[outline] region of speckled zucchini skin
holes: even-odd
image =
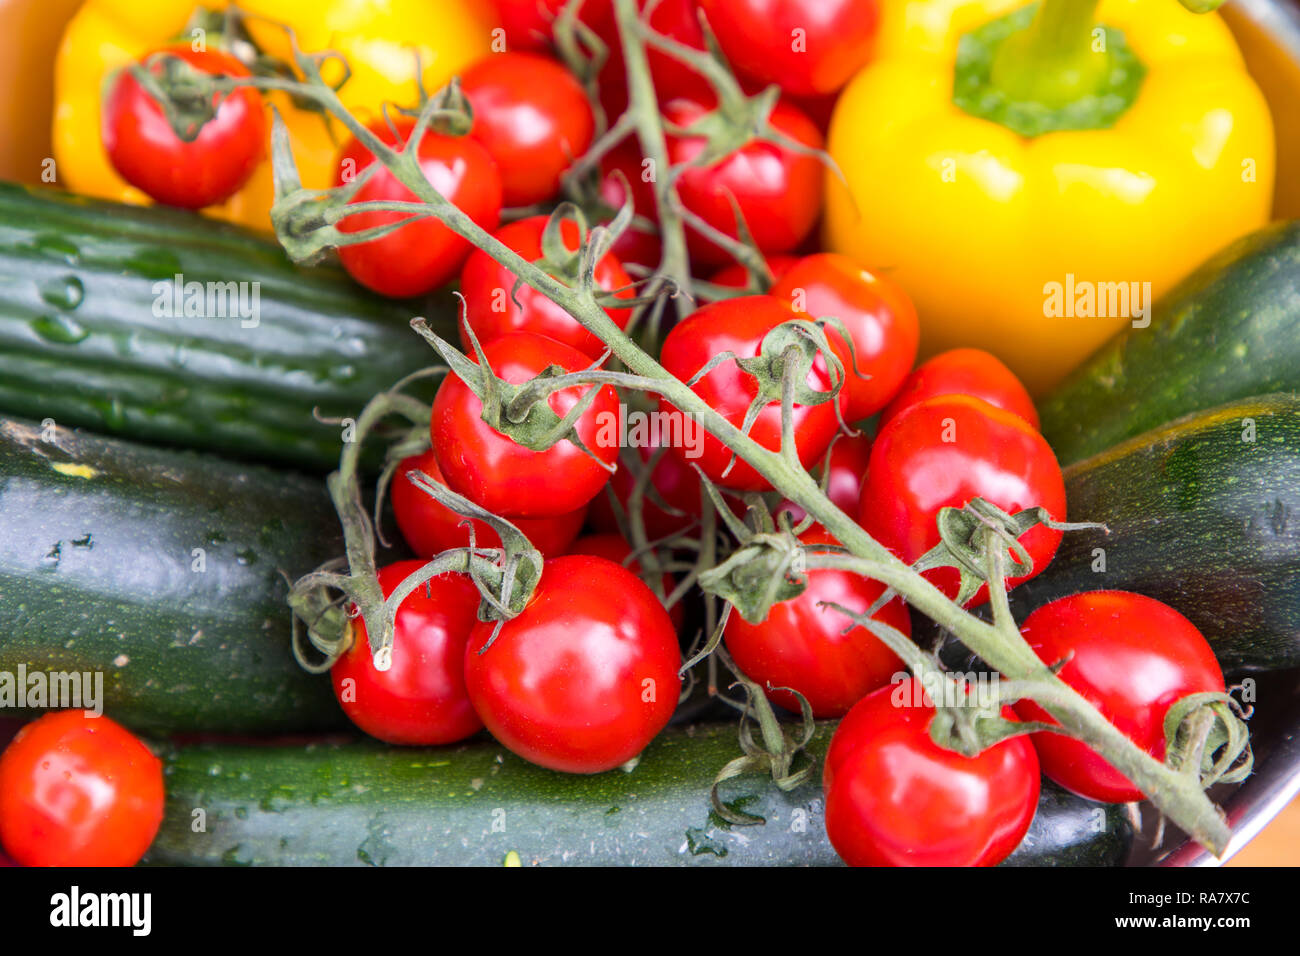
[[[301,475],[234,463],[198,453],[162,449],[0,418],[0,670],[103,672],[106,713],[136,730],[154,732],[271,733],[345,726],[327,678],[306,674],[291,657],[286,574],[294,578],[342,551],[338,523],[321,481]]]
[[[1185,417],[1065,469],[1069,519],[1105,522],[1111,532],[1067,532],[1051,565],[1040,575],[1010,592],[1018,617],[1055,598],[1085,590],[1116,589],[1135,591],[1163,601],[1187,616],[1208,639],[1225,670],[1300,667],[1300,395],[1284,394],[1243,400]]]
[[[356,416],[370,397],[417,368],[438,364],[436,355],[408,327],[421,305],[388,301],[365,292],[336,267],[295,267],[271,238],[181,211],[124,205],[0,183],[0,412],[152,442],[220,452],[226,455],[326,472],[337,466],[342,428],[319,419]],[[177,273],[188,283],[247,283],[245,304],[251,314],[253,282],[257,290],[257,324],[230,305],[226,317],[190,315],[176,314],[172,287]],[[451,334],[452,311],[429,318]]]
[[[522,865],[833,865],[839,862],[826,836],[819,774],[790,793],[782,793],[763,775],[748,775],[725,783],[723,801],[767,820],[762,826],[729,827],[710,812],[709,787],[718,769],[739,753],[734,723],[668,728],[651,743],[634,768],[587,776],[561,774],[528,764],[485,737],[454,747],[431,749],[388,748],[374,743],[321,743],[304,747],[196,746],[172,750],[166,759],[167,808],[164,823],[145,861],[156,864],[221,865],[502,865],[513,851]],[[1116,865],[1125,858],[1133,834],[1119,807],[1094,804],[1048,785],[1024,846],[1007,861],[1009,865]],[[821,724],[809,751],[820,763],[835,725]],[[194,830],[199,808],[204,830]]]
[[[1042,430],[1063,465],[1079,461],[1182,416],[1246,397],[1284,391],[1300,391],[1300,221],[1274,224],[1240,240],[1212,258],[1153,306],[1149,328],[1125,328],[1039,405]]]

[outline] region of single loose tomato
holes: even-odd
[[[432,446],[447,486],[493,513],[504,516],[551,517],[569,514],[586,505],[605,486],[618,453],[617,441],[606,443],[618,418],[618,398],[612,386],[602,386],[596,398],[575,424],[579,439],[599,460],[595,460],[566,437],[545,451],[531,451],[482,421],[482,402],[458,376],[450,373],[441,385],[433,403],[431,426]],[[588,357],[560,342],[527,331],[505,336],[484,347],[484,355],[497,377],[513,385],[529,381],[554,364],[570,372],[579,372],[590,364]],[[547,400],[552,410],[563,418],[583,397],[591,386],[574,386],[552,393]]]
[[[194,210],[226,201],[246,183],[266,155],[267,123],[260,94],[252,88],[240,88],[223,97],[214,97],[216,112],[191,142],[185,142],[174,132],[162,108],[127,70],[120,71],[112,82],[102,113],[102,141],[112,165],[122,177],[160,203]],[[157,51],[182,59],[202,73],[247,77],[249,71],[235,57],[217,50],[196,52],[187,45],[176,45]],[[150,67],[151,73],[162,74],[161,62]]]
[[[1127,737],[1157,760],[1165,759],[1166,743],[1163,721],[1171,705],[1188,694],[1225,691],[1224,676],[1208,643],[1194,625],[1172,607],[1142,595],[1120,591],[1098,591],[1067,596],[1037,608],[1024,622],[1021,632],[1045,664],[1065,662],[1059,672],[1061,679],[1081,694]],[[1043,732],[1032,735],[1045,775],[1068,789],[1096,801],[1128,802],[1145,799],[1141,791],[1084,742],[1057,733]],[[1057,723],[1034,701],[1022,700],[1014,706],[1021,719]]]
[[[617,533],[597,533],[582,536],[573,542],[567,553],[577,555],[587,555],[600,557],[625,567],[642,580],[646,579],[641,563],[638,559],[632,558],[632,547],[622,535]],[[680,630],[684,617],[684,610],[682,602],[678,601],[668,608],[670,617],[676,630]],[[661,586],[665,600],[672,594],[677,582],[671,573],[664,572],[661,577]]]
[[[969,395],[983,400],[994,406],[1019,415],[1035,429],[1039,428],[1039,417],[1032,399],[1023,385],[1010,369],[990,353],[978,349],[962,348],[940,353],[923,363],[910,373],[893,399],[881,414],[880,425],[895,417],[906,408],[932,397],[951,394]]]
[[[855,573],[828,569],[815,569],[807,572],[807,586],[799,596],[773,605],[765,621],[752,625],[733,611],[724,629],[725,645],[742,672],[764,688],[770,700],[789,710],[799,712],[797,697],[788,690],[767,688],[790,688],[804,695],[816,718],[840,718],[863,697],[886,684],[904,668],[901,660],[865,627],[855,625],[846,615],[822,604],[833,603],[864,614],[884,592],[885,585]],[[910,617],[906,605],[898,597],[883,606],[873,618],[910,636]],[[804,533],[800,540],[809,545],[836,543],[834,538],[818,528]]]
[[[24,866],[130,866],[139,861],[153,840],[163,818],[164,791],[162,762],[134,735],[107,717],[88,716],[84,710],[66,710],[45,715],[22,728],[0,757],[0,843],[15,861]]]
[[[993,866],[1009,855],[1025,835],[1036,811],[1040,788],[1039,764],[1032,745],[1024,736],[1005,739],[972,758],[941,747],[933,741],[928,730],[936,712],[914,677],[899,684],[880,688],[857,703],[836,729],[825,762],[826,826],[829,839],[839,855],[852,866]],[[1004,716],[1015,719],[1009,707]]]
[[[517,276],[481,250],[476,250],[467,258],[461,277],[461,289],[466,301],[466,319],[481,344],[485,345],[511,333],[526,332],[546,336],[594,358],[600,357],[606,349],[603,343],[560,306],[527,285],[520,284],[516,291]],[[548,217],[539,215],[517,221],[501,228],[495,237],[525,259],[536,262],[542,258],[542,240]],[[596,264],[595,279],[600,288],[617,294],[617,298],[632,298],[631,279],[614,256],[608,253]],[[578,249],[580,232],[575,221],[566,220],[561,227],[561,236],[567,249]],[[620,328],[625,328],[631,316],[631,309],[606,307],[606,312]],[[461,339],[466,351],[471,351],[468,337],[462,327]]]
[[[397,608],[392,647],[392,666],[387,671],[377,671],[364,621],[359,615],[352,620],[352,645],[331,667],[331,680],[341,707],[356,726],[377,739],[397,745],[441,745],[464,739],[483,727],[467,696],[464,678],[464,654],[470,631],[477,622],[479,593],[467,575],[443,574],[416,588]],[[395,562],[378,570],[378,581],[386,598],[406,579],[425,564],[421,560]]]
[[[338,254],[344,267],[357,282],[382,295],[401,298],[425,294],[451,281],[472,249],[469,243],[432,217],[411,218],[407,213],[370,211],[349,214],[337,224],[342,233],[358,232],[410,219],[408,223],[380,238],[341,247]],[[434,189],[487,231],[494,230],[499,223],[502,200],[501,176],[488,150],[472,138],[425,131],[417,147],[421,171]],[[388,169],[378,169],[359,189],[348,205],[378,201],[418,201],[417,197],[396,179]],[[375,161],[373,154],[353,138],[340,151],[335,183],[341,185],[352,180]],[[401,144],[408,149],[415,122],[405,117],[394,120],[395,130],[381,120],[371,125],[369,130],[389,146]]]
[[[908,296],[893,281],[862,268],[845,256],[822,252],[802,259],[782,275],[769,294],[787,301],[796,312],[811,318],[835,317],[844,325],[854,349],[851,354],[839,330],[830,324],[824,328],[829,341],[836,347],[845,371],[846,417],[850,422],[866,418],[885,406],[906,378],[916,358],[920,335],[917,313]]]
[[[1033,507],[1044,507],[1055,521],[1066,520],[1065,488],[1060,468],[1048,443],[1022,418],[975,398],[964,396],[940,396],[914,405],[884,425],[875,440],[859,504],[859,524],[905,562],[912,563],[940,542],[937,517],[942,507],[961,507],[977,496],[1011,514]],[[1018,539],[1034,563],[1030,575],[1008,577],[1008,588],[1043,572],[1055,553],[1063,533],[1040,524],[1027,529]],[[928,570],[924,574],[951,598],[958,594],[959,576],[953,567]],[[967,606],[977,605],[988,599],[987,586],[982,586]]]
[[[599,557],[575,555],[549,559],[530,602],[521,614],[505,623],[489,648],[494,624],[481,622],[472,632],[465,659],[466,683],[476,710],[495,738],[514,753],[541,766],[573,773],[594,773],[616,768],[636,756],[667,723],[676,706],[680,690],[680,654],[672,621],[651,589],[624,567]]]
[[[446,484],[431,448],[417,456],[411,456],[400,463],[391,484],[391,497],[395,519],[404,539],[418,557],[428,559],[445,550],[469,547],[472,527],[475,547],[500,549],[502,542],[496,531],[483,520],[463,518],[408,481],[407,474],[413,470],[421,471],[440,484]],[[581,530],[587,511],[585,506],[569,513],[539,518],[514,517],[510,521],[523,532],[533,546],[547,556],[563,554]]]
[[[738,71],[763,85],[778,83],[786,92],[801,96],[823,96],[837,92],[870,58],[880,19],[879,0],[697,0],[729,63]]]
[[[496,161],[502,178],[504,205],[514,207],[531,205],[547,200],[559,191],[563,172],[589,148],[596,128],[593,113],[582,86],[563,64],[549,56],[525,52],[507,52],[487,56],[463,74],[461,88],[473,108],[472,137],[481,143]]]
[[[758,356],[764,336],[781,324],[798,318],[782,301],[770,296],[746,296],[704,305],[673,328],[664,341],[660,363],[677,378],[687,382],[714,357],[727,351],[742,359]],[[733,452],[694,421],[686,421],[682,426],[700,430],[703,439],[691,446],[674,446],[669,449],[687,465],[697,464],[712,482],[734,490],[769,490],[771,485],[748,464],[737,458],[728,471]],[[749,406],[759,393],[755,379],[730,360],[719,365],[690,387],[697,395],[738,428],[743,424]],[[835,398],[818,405],[793,405],[794,433],[799,458],[806,468],[814,464],[826,450],[839,426]],[[779,399],[763,406],[748,433],[754,441],[774,451],[781,447],[781,403]],[[808,374],[807,385],[819,391],[831,391],[830,371],[820,356]],[[659,399],[661,413],[681,415],[666,399]]]
[[[766,140],[752,139],[738,149],[708,166],[686,166],[677,181],[677,193],[684,208],[731,238],[739,237],[736,215],[738,209],[757,248],[765,254],[793,251],[810,233],[819,216],[822,199],[823,166],[817,157]],[[780,100],[770,115],[769,124],[786,137],[814,150],[821,150],[824,140],[814,123],[795,106]],[[688,127],[712,111],[702,100],[682,97],[667,102],[662,109],[666,120],[679,128]],[[693,162],[708,144],[703,136],[674,134],[667,137],[668,158],[674,168]],[[732,258],[724,249],[694,230],[688,229],[688,241],[693,261],[700,264],[725,264]]]

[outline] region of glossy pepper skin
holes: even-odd
[[[384,99],[413,104],[417,98],[413,50],[420,51],[425,87],[432,92],[490,50],[494,13],[469,0],[243,0],[237,5],[244,13],[291,26],[303,51],[334,49],[346,56],[353,75],[339,92],[344,103],[363,123],[376,116]],[[53,138],[57,183],[74,192],[142,205],[150,200],[115,173],[100,140],[102,87],[110,73],[177,39],[192,40],[189,21],[198,6],[217,12],[229,6],[227,0],[86,0],[65,30],[55,62],[55,102]],[[279,110],[290,131],[294,155],[305,187],[330,187],[337,145],[322,114],[295,108],[284,93],[267,97]],[[253,174],[248,183],[226,203],[206,209],[211,215],[263,229],[270,229],[269,210],[274,192],[269,157]],[[248,20],[249,31],[265,52],[289,60],[286,34],[273,26]],[[209,31],[204,44],[217,45],[220,37]]]
[[[988,349],[1005,362],[1036,395],[1046,391],[1130,319],[1046,316],[1046,284],[1074,280],[1149,283],[1155,299],[1211,253],[1268,221],[1275,164],[1272,119],[1227,28],[1217,14],[1192,15],[1173,0],[1101,0],[1096,22],[1121,31],[1147,71],[1134,104],[1108,129],[1060,131],[1025,139],[1004,126],[966,113],[951,101],[959,36],[1024,5],[1013,0],[902,0],[884,6],[877,58],[850,82],[837,105],[829,133],[829,151],[846,177],[848,189],[829,176],[825,236],[828,247],[871,267],[883,264],[914,300],[921,318],[921,358],[961,345]]]

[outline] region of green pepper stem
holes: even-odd
[[[1093,41],[1098,0],[1041,0],[1037,12],[1029,26],[1006,39],[992,62],[991,83],[1013,101],[1035,101],[1046,107],[1060,109],[1099,91],[1107,75],[1110,57],[1104,41],[1098,50]]]

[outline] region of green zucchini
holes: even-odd
[[[1065,469],[1069,519],[1105,522],[1110,532],[1067,532],[1052,563],[1044,572],[1010,592],[1018,617],[1055,598],[1086,590],[1117,589],[1139,592],[1169,604],[1189,618],[1208,639],[1225,670],[1269,670],[1300,666],[1300,395],[1286,394],[1247,399],[1188,416]]]
[[[180,211],[130,206],[72,196],[58,191],[0,184],[0,412],[157,443],[170,444],[321,471],[335,468],[341,446],[341,427],[319,419],[355,416],[372,395],[437,358],[408,328],[414,306],[385,301],[358,288],[340,269],[293,266],[275,242],[252,232]],[[199,287],[208,317],[183,315]],[[226,283],[246,283],[240,309]],[[184,277],[180,297],[174,293],[177,275]]]
[[[292,657],[286,581],[343,552],[337,520],[321,481],[192,452],[163,449],[0,418],[0,673],[102,673],[104,712],[138,731],[156,732],[272,733],[346,726],[327,678],[306,674]]]
[[[1211,258],[1153,306],[1149,328],[1124,328],[1039,405],[1042,431],[1063,465],[1081,460],[1184,415],[1246,397],[1282,391],[1300,391],[1300,221],[1274,224],[1242,239]]]
[[[178,865],[501,865],[513,851],[523,865],[830,865],[839,862],[825,834],[819,776],[785,794],[762,775],[746,775],[723,784],[722,797],[727,804],[766,819],[761,826],[730,827],[710,811],[709,787],[718,769],[739,753],[734,723],[668,728],[649,746],[633,769],[588,776],[566,775],[532,766],[483,737],[455,747],[431,749],[388,748],[374,743],[320,743],[304,747],[194,746],[172,749],[166,758],[167,811],[146,863]],[[1125,857],[1133,833],[1120,808],[1097,805],[1048,786],[1024,848],[1007,861],[1010,865],[1118,864]],[[835,725],[821,724],[808,751],[820,762]]]

